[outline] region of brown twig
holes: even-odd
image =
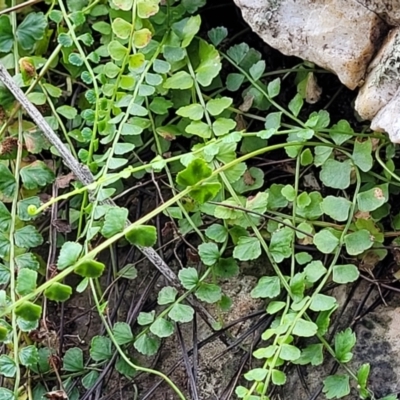
[[[29,0],[25,2],[8,8],[0,11],[0,16],[5,14],[9,14],[13,12],[19,11],[24,8],[27,7],[31,6],[44,0]]]

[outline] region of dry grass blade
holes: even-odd
[[[11,14],[9,13],[20,11],[27,7],[29,7],[35,4],[42,2],[44,0],[30,0],[23,3],[19,4],[16,5],[0,11],[0,16],[2,15]]]

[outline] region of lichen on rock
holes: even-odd
[[[378,53],[368,68],[368,74],[364,83],[359,92],[355,105],[356,110],[363,119],[368,120],[372,120],[377,114],[393,97],[400,85],[400,28],[395,28],[390,32]]]
[[[359,4],[363,5],[365,7],[371,11],[375,13],[389,24],[389,25],[396,26],[400,25],[400,2],[397,0],[357,0]]]

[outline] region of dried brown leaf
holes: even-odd
[[[76,179],[75,175],[71,172],[65,175],[61,175],[56,178],[56,184],[58,188],[66,188],[69,186],[70,182],[76,180]]]
[[[251,174],[248,170],[244,173],[243,177],[245,185],[250,186],[254,184],[255,183],[255,179],[254,179]]]
[[[320,98],[322,93],[322,88],[318,85],[317,80],[313,73],[309,73],[307,82],[306,87],[306,96],[305,101],[310,104],[314,104],[319,101]]]
[[[44,397],[51,400],[68,400],[68,396],[67,395],[63,390],[55,390],[57,391],[52,391],[45,394]]]

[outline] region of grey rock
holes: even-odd
[[[400,28],[395,28],[390,32],[378,53],[368,68],[368,74],[364,84],[360,90],[356,100],[355,107],[360,116],[366,120],[372,120],[383,107],[392,99],[400,85],[400,59],[398,55],[400,54]]]
[[[358,4],[359,3],[370,10],[378,15],[390,25],[395,26],[400,26],[400,2],[396,0],[358,0]]]
[[[371,123],[371,129],[375,131],[384,132],[388,132],[390,140],[394,143],[400,143],[400,88],[399,88],[392,99],[387,105],[383,107],[373,119]]]
[[[373,391],[376,399],[380,399],[392,393],[398,393],[400,389],[400,345],[398,340],[400,325],[400,307],[396,298],[387,306],[381,305],[358,320],[356,325],[352,329],[356,335],[357,341],[352,351],[353,357],[347,365],[351,370],[356,371],[363,364],[369,363],[371,368],[368,382],[368,388]],[[317,397],[313,397],[321,388],[323,379],[332,374],[332,369],[335,365],[333,360],[325,351],[323,364],[316,366],[300,366],[287,373],[288,383],[280,389],[281,400],[297,399],[304,400],[315,398],[319,400],[327,398],[322,394]],[[337,332],[345,331],[354,321],[354,314],[358,309],[360,302],[364,302],[368,286],[364,280],[358,287],[351,299],[347,299],[350,292],[349,288],[343,285],[334,289],[332,295],[336,298],[340,308],[332,317],[332,327],[338,324]],[[364,306],[365,311],[373,304],[379,295],[375,290],[372,295],[367,298]],[[346,400],[359,400],[360,398],[353,382],[350,395],[343,398]],[[347,374],[343,368],[339,368],[336,374]],[[324,338],[330,338],[329,333]]]
[[[342,83],[352,89],[356,88],[364,77],[368,65],[378,48],[387,31],[387,26],[379,16],[354,0],[235,0],[236,4],[240,7],[244,18],[255,32],[267,43],[284,54],[296,56],[315,63],[320,66],[337,74]]]

